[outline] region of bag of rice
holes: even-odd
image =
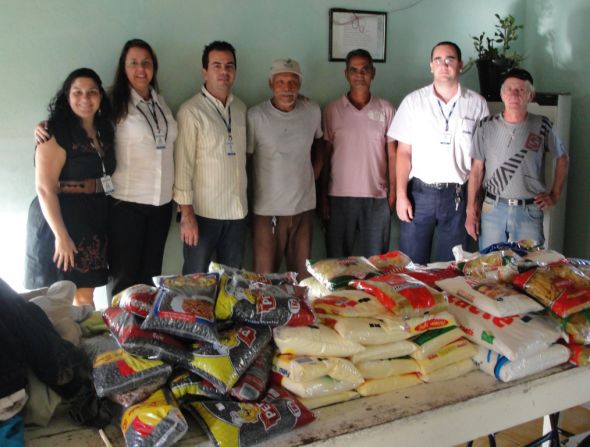
[[[306,407],[310,410],[312,410],[334,404],[339,403],[358,398],[360,395],[355,391],[344,391],[336,393],[330,395],[313,397],[307,398],[299,398],[300,402]]]
[[[421,373],[420,377],[423,381],[428,383],[433,382],[437,382],[449,380],[462,376],[477,368],[471,357],[457,362],[453,363],[428,373]]]
[[[379,379],[393,376],[397,376],[410,373],[418,373],[420,370],[419,366],[415,360],[409,357],[403,358],[396,358],[377,360],[362,361],[355,364],[364,379]]]
[[[462,338],[450,343],[440,349],[434,354],[422,359],[417,360],[419,365],[421,374],[429,374],[436,370],[454,363],[473,357],[477,351],[474,345],[465,339]]]
[[[373,318],[353,318],[330,316],[322,316],[320,319],[321,323],[332,328],[341,336],[346,339],[366,346],[379,345],[400,341],[411,337],[411,335],[406,329],[402,322],[396,326],[391,323],[396,320],[386,318],[381,319],[377,316]]]
[[[455,277],[435,282],[438,286],[449,294],[454,295],[471,303],[485,312],[497,317],[502,317],[540,311],[543,310],[543,306],[527,296],[518,292],[509,284],[500,283],[495,281],[473,277]]]
[[[442,293],[411,277],[405,274],[398,274],[394,273],[373,278],[369,280],[355,280],[350,282],[351,286],[368,292],[376,297],[387,309],[404,318],[409,318],[442,311],[446,308],[446,302]]]
[[[312,276],[310,276],[300,281],[298,285],[307,289],[307,295],[309,300],[313,302],[318,298],[320,298],[331,293],[331,291],[321,284],[317,279]]]
[[[479,347],[476,355],[473,359],[479,369],[503,382],[515,380],[531,375],[558,365],[567,362],[570,356],[570,352],[568,348],[560,344],[555,344],[544,350],[528,356],[523,357],[515,361],[511,361],[507,358],[498,353],[482,347]]]
[[[559,326],[547,318],[536,314],[528,314],[510,317],[495,317],[482,311],[474,305],[453,296],[449,296],[449,310],[455,317],[466,337],[473,342],[479,345],[493,350],[505,356],[511,361],[515,361],[542,351],[546,349],[561,337],[561,330]]]
[[[148,399],[127,409],[123,414],[121,421],[121,427],[127,447],[165,447],[172,446],[184,436],[188,429],[188,424],[180,411],[166,395],[164,391],[160,389],[152,394]]]
[[[426,267],[417,266],[409,266],[401,270],[399,273],[403,273],[414,278],[415,279],[424,283],[431,287],[436,288],[436,281],[455,277],[461,274],[454,266],[450,266],[442,268]]]
[[[413,358],[420,360],[427,358],[429,356],[434,354],[446,345],[465,336],[462,330],[455,326],[449,326],[444,328],[427,331],[416,337],[412,340],[416,347],[415,351],[412,355]]]
[[[313,303],[313,307],[316,313],[321,314],[336,315],[346,317],[371,317],[386,313],[387,309],[372,295],[366,292],[359,290],[341,290],[335,292],[331,292],[327,295],[316,299]]]
[[[278,374],[287,378],[294,382],[308,382],[325,376],[329,376],[337,380],[352,382],[358,382],[363,380],[362,376],[354,365],[348,360],[342,358],[332,357],[318,357],[302,356],[300,357],[287,354],[283,354],[275,357],[273,363],[273,371]]]
[[[358,279],[366,279],[371,277],[380,275],[382,273],[375,267],[364,257],[356,257],[352,256],[347,258],[327,259],[317,261],[309,260],[306,261],[307,271],[328,289],[332,291],[346,286],[351,280]]]
[[[273,334],[274,340],[281,354],[290,354],[324,357],[347,357],[363,350],[364,346],[344,338],[332,329],[324,325],[313,325],[294,327],[282,326],[274,329]]]
[[[357,392],[362,396],[367,396],[380,394],[417,385],[422,383],[417,374],[412,373],[399,376],[395,376],[379,379],[368,380],[356,388]]]
[[[365,350],[351,356],[350,359],[354,364],[364,361],[375,360],[379,360],[402,357],[409,355],[416,351],[417,345],[411,341],[407,340],[400,341],[386,344],[373,346],[366,346]]]
[[[352,382],[335,379],[329,376],[325,376],[305,382],[295,382],[288,378],[273,372],[271,376],[274,383],[280,385],[296,396],[304,398],[325,396],[345,391],[354,390],[359,384],[363,383],[363,378],[359,375],[360,379]]]

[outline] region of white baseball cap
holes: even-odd
[[[281,73],[293,73],[299,76],[300,79],[302,79],[302,75],[299,63],[293,59],[288,58],[286,59],[277,59],[272,62],[269,75],[269,78],[271,78],[275,75]]]

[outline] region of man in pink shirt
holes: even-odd
[[[350,86],[348,93],[328,104],[324,110],[324,135],[326,151],[320,208],[323,219],[328,222],[327,247],[329,257],[343,257],[352,255],[358,230],[360,252],[364,257],[387,252],[389,247],[391,213],[395,203],[395,141],[385,135],[396,111],[390,102],[371,95],[370,87],[376,71],[370,53],[361,49],[350,51],[346,59],[345,76]]]

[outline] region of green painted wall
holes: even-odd
[[[0,245],[3,251],[0,261],[0,275],[16,287],[21,286],[27,208],[34,195],[32,127],[45,116],[47,104],[67,74],[74,68],[88,66],[96,70],[107,86],[111,82],[120,48],[127,39],[138,36],[150,42],[157,51],[160,62],[159,80],[162,92],[174,110],[200,86],[200,57],[203,46],[212,40],[223,39],[233,43],[238,53],[238,76],[234,91],[250,106],[268,97],[266,79],[269,62],[276,57],[293,57],[300,61],[304,72],[303,93],[323,105],[346,90],[342,63],[329,63],[328,58],[328,10],[332,7],[356,8],[388,12],[387,63],[378,64],[373,92],[398,104],[406,93],[430,81],[429,53],[434,42],[454,39],[463,49],[466,59],[473,54],[470,36],[493,29],[495,12],[514,15],[528,27],[515,48],[527,53],[526,67],[533,69],[542,88],[569,90],[574,94],[575,117],[572,128],[572,168],[568,215],[568,254],[590,257],[590,243],[585,222],[590,216],[586,197],[589,189],[585,168],[589,166],[589,156],[582,142],[588,141],[588,130],[584,123],[589,114],[588,96],[590,88],[585,78],[589,62],[587,57],[569,60],[564,68],[555,68],[544,51],[545,36],[533,31],[543,6],[567,4],[566,27],[556,26],[556,38],[565,37],[579,54],[589,32],[582,25],[588,17],[588,2],[584,0],[497,0],[493,3],[485,0],[367,0],[363,2],[347,0],[109,0],[0,0],[0,97],[3,105],[0,109],[0,190],[2,194],[0,209]],[[174,227],[167,248],[165,272],[178,272],[181,261],[180,245]],[[476,73],[472,70],[464,75],[463,84],[477,89]],[[397,227],[394,223],[392,247],[396,245]],[[315,252],[322,253],[321,243],[316,243]]]

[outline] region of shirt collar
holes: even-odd
[[[229,107],[233,101],[234,98],[232,93],[230,93],[227,99],[225,106],[224,105],[221,101],[214,97],[205,87],[205,85],[204,84],[201,88],[201,92],[209,99],[219,108],[223,110]]]
[[[147,103],[147,101],[142,98],[133,88],[130,88],[131,92],[131,100],[135,107],[136,106],[141,103]],[[154,89],[150,87],[150,99],[155,103],[157,103],[157,95]]]
[[[350,106],[358,110],[350,101],[347,95],[347,93],[344,93],[341,99],[342,103],[342,105],[346,107]],[[370,104],[372,103],[374,99],[374,95],[371,93],[370,99],[366,106],[362,108],[364,109],[363,110]]]
[[[458,89],[457,94],[446,104],[451,104],[455,102],[459,97],[463,97],[462,98],[466,97],[466,89],[462,87],[462,86],[459,82],[458,87]],[[434,91],[434,86],[433,82],[430,86],[429,93],[430,97],[434,100],[439,100]]]

